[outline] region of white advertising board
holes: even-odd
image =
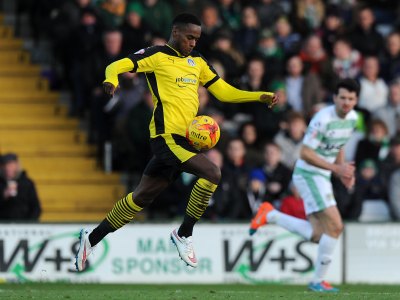
[[[131,224],[109,235],[97,245],[94,254],[90,256],[88,270],[77,274],[73,262],[78,243],[77,237],[81,225],[43,224],[1,224],[0,229],[0,281],[53,281],[119,283],[228,283],[232,282],[251,283],[283,282],[290,283],[305,283],[310,280],[317,251],[316,245],[308,242],[276,226],[265,226],[251,238],[248,234],[248,226],[244,224],[197,224],[194,233],[194,245],[199,262],[197,269],[189,268],[179,258],[176,250],[169,238],[170,233],[179,224],[161,224],[153,225]],[[327,279],[334,283],[342,283],[342,242],[340,241],[335,253],[334,260]]]
[[[345,249],[346,255],[345,270],[347,283],[365,283],[400,284],[400,226],[397,224],[389,224],[346,224],[346,245]]]

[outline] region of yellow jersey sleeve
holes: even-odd
[[[126,72],[132,71],[132,70],[134,66],[133,62],[129,59],[125,58],[114,62],[107,66],[105,73],[106,80],[105,78],[104,82],[112,83],[116,88],[118,85],[118,74],[120,74]]]
[[[132,71],[135,72],[143,72],[147,73],[152,72],[156,69],[159,62],[159,56],[160,50],[163,47],[159,46],[154,46],[144,49],[142,49],[128,56],[128,57],[132,62],[134,66]]]
[[[125,72],[153,72],[156,67],[158,62],[157,55],[153,55],[159,52],[157,47],[151,47],[144,49],[140,50],[130,55],[126,58],[116,61],[107,66],[105,73],[106,78],[103,82],[108,82],[112,84],[116,87],[118,86],[118,75]]]
[[[268,103],[260,100],[261,95],[266,94],[273,97],[273,93],[270,92],[258,91],[253,92],[240,90],[232,86],[220,78],[219,78],[206,88],[219,100],[222,102],[239,103],[259,101],[257,102],[263,102]]]
[[[201,59],[201,71],[199,77],[199,83],[205,87],[207,88],[220,78],[217,73],[212,66],[208,63],[206,59],[200,55]]]

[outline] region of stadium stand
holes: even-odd
[[[6,25],[0,25],[0,103],[0,153],[13,152],[18,153],[23,167],[35,182],[37,187],[43,210],[41,221],[57,222],[80,221],[99,221],[113,204],[115,200],[125,193],[124,187],[120,182],[120,176],[116,174],[105,174],[98,166],[94,157],[94,148],[86,143],[86,136],[79,128],[79,121],[68,117],[66,107],[59,103],[59,94],[50,90],[48,80],[41,77],[41,71],[40,66],[31,63],[29,53],[23,49],[23,40],[14,37],[13,28]],[[0,15],[0,24],[3,24],[3,16]]]

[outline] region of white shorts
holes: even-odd
[[[334,197],[332,185],[330,179],[325,176],[305,171],[301,171],[299,172],[296,170],[292,178],[295,186],[300,196],[303,200],[306,214],[309,215],[315,212],[322,211],[331,206],[336,206],[336,201]]]

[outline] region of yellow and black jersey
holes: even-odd
[[[213,68],[198,52],[194,51],[188,56],[183,56],[177,51],[168,45],[162,46],[155,46],[140,50],[124,59],[115,62],[109,65],[106,70],[106,77],[105,82],[111,83],[116,87],[118,84],[118,74],[129,71],[145,73],[149,87],[153,95],[154,109],[152,118],[150,124],[150,136],[153,138],[162,134],[177,134],[185,137],[187,127],[191,120],[197,115],[199,106],[198,93],[198,88],[199,84],[203,85],[220,101],[237,103],[241,102],[260,101],[261,94],[269,94],[265,92],[249,92],[240,90],[233,87],[220,78]]]
[[[165,133],[173,133],[184,135],[188,124],[197,114],[199,105],[198,94],[198,88],[199,84],[207,87],[219,78],[217,74],[201,55],[196,52],[192,52],[190,56],[185,57],[181,56],[173,49],[166,45],[164,46],[155,46],[141,50],[129,56],[133,63],[133,72],[144,72],[146,76],[149,87],[152,93],[155,107],[150,125],[150,133],[152,137]]]

